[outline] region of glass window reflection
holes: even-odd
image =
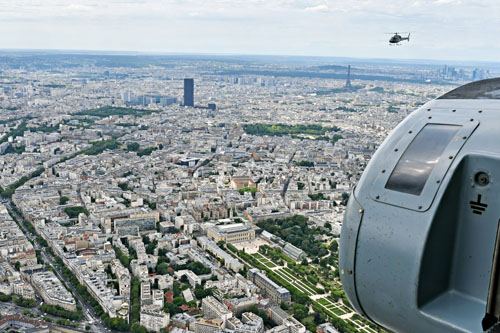
[[[420,195],[434,167],[438,162],[442,154],[449,143],[462,126],[455,125],[433,124],[427,124],[415,137],[401,157],[393,171],[385,187],[387,189],[415,195]]]

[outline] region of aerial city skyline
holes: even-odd
[[[57,330],[57,325],[89,331],[222,332],[256,333],[263,332],[379,332],[384,330],[355,313],[341,286],[338,264],[339,236],[347,201],[369,160],[390,131],[413,110],[463,83],[499,76],[499,68],[484,66],[341,60],[337,63],[318,58],[73,54],[65,52],[7,52],[1,53],[0,74],[0,273],[0,329],[19,325]]]
[[[430,120],[426,103],[464,84],[500,76],[500,26],[496,23],[500,5],[498,1],[446,0],[245,0],[90,0],[0,1],[0,191],[0,331],[38,332],[229,333],[376,333],[389,331],[361,315],[344,276],[354,273],[338,259],[345,214],[353,206],[352,193],[379,147],[398,124],[420,108]],[[357,207],[346,215],[358,220],[364,209]],[[464,119],[472,127],[475,116]]]

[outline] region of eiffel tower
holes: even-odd
[[[347,78],[344,89],[347,90],[352,90],[352,87],[350,79],[350,70],[351,66],[349,65],[348,64],[348,69]]]

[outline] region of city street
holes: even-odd
[[[33,241],[34,247],[36,250],[40,250],[41,257],[45,262],[50,264],[54,269],[56,275],[60,280],[65,282],[66,286],[70,288],[73,295],[77,300],[77,304],[81,307],[87,322],[84,322],[83,327],[87,324],[91,326],[91,330],[95,330],[96,332],[100,332],[108,330],[102,323],[100,319],[96,315],[92,307],[85,302],[70,282],[64,276],[57,265],[49,254],[47,253],[46,248],[42,247],[38,242],[35,235],[34,235],[27,230],[22,222],[24,217],[19,216],[12,207],[13,203],[9,200],[8,201],[4,201],[9,211],[17,220],[23,231],[28,238]]]

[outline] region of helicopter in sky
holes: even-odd
[[[401,36],[400,34],[396,32],[390,39],[389,42],[390,45],[400,45],[401,42],[405,40],[407,40],[409,43],[410,38],[410,34],[408,31],[408,36],[406,37]]]

